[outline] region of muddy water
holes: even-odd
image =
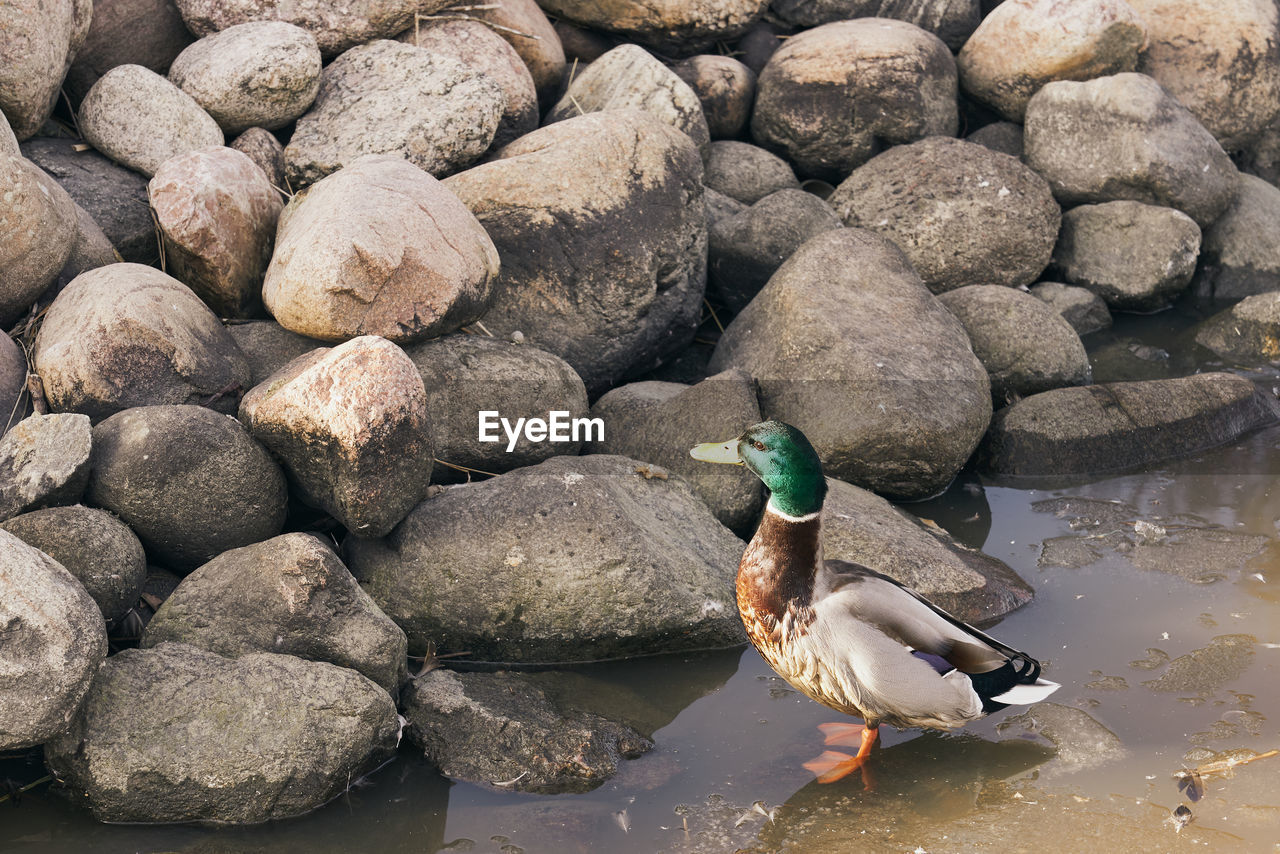
[[[956,851],[1280,851],[1280,755],[1202,777],[1203,797],[1194,802],[1178,788],[1174,772],[1232,757],[1245,759],[1280,746],[1280,428],[1224,448],[1147,471],[1071,483],[993,483],[967,474],[941,497],[909,508],[1011,565],[1037,589],[1036,601],[996,626],[997,635],[1044,658],[1047,676],[1063,684],[1052,706],[1002,712],[954,736],[885,730],[884,747],[864,773],[827,787],[814,784],[799,764],[822,750],[815,726],[834,717],[775,678],[754,651],[739,650],[587,668],[603,704],[654,730],[657,747],[592,794],[536,798],[449,782],[408,751],[335,802],[302,819],[247,829],[105,826],[41,786],[15,807],[0,803],[0,852],[268,851],[487,852]],[[1132,359],[1173,374],[1180,355],[1168,345],[1183,322],[1171,315],[1130,322],[1093,344],[1100,370],[1133,370]],[[0,776],[31,780],[44,772],[12,762],[0,767]],[[1171,814],[1181,804],[1191,811],[1180,832]]]

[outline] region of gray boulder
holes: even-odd
[[[304,814],[328,801],[392,756],[399,738],[396,707],[383,689],[355,671],[325,663],[304,661],[291,656],[259,653],[231,659],[181,644],[164,644],[152,650],[124,650],[105,663],[69,730],[45,745],[45,759],[52,772],[86,803],[99,820],[152,823],[193,821],[250,824]]]
[[[136,532],[153,559],[176,571],[188,572],[226,550],[261,541],[280,533],[285,520],[287,493],[283,473],[264,448],[233,418],[199,406],[144,406],[121,411],[97,425],[93,431],[92,471],[87,494],[88,502],[115,513]]]
[[[636,41],[666,53],[688,54],[740,35],[757,19],[768,5],[767,0],[688,0],[678,3],[652,3],[645,0],[613,0],[603,3],[592,0],[543,0],[540,4],[549,13],[578,25],[614,33],[630,41]]]
[[[34,164],[20,156],[0,154],[0,196],[4,201],[4,214],[0,219],[0,327],[9,328],[57,277],[72,252],[77,234],[77,222],[74,202],[64,189]]]
[[[119,262],[121,258],[102,229],[81,205],[75,204],[77,230],[71,253],[51,286],[41,296],[40,302],[52,299],[72,280],[83,272]]]
[[[27,381],[28,367],[24,351],[6,334],[0,334],[0,435],[6,432],[30,414],[31,410],[30,396],[27,390]]]
[[[285,329],[273,320],[252,320],[230,324],[226,327],[229,334],[246,357],[250,376],[248,388],[254,387],[298,357],[315,349],[327,346],[326,342],[300,335]]]
[[[101,76],[114,67],[127,64],[140,65],[164,75],[175,58],[195,37],[187,30],[173,0],[97,0],[92,4],[93,13],[85,43],[77,53],[64,81],[64,85],[73,104],[78,105],[86,93]]]
[[[847,225],[868,228],[887,237],[902,249],[930,289],[937,293],[972,284],[1026,285],[1036,280],[1050,260],[1062,216],[1047,182],[1018,160],[979,145],[947,137],[935,137],[888,150],[853,172],[828,200]]]
[[[229,147],[241,152],[247,156],[262,170],[273,187],[283,189],[287,188],[283,147],[274,134],[262,128],[250,128],[242,133],[229,143]]]
[[[545,109],[558,97],[566,66],[565,54],[558,33],[535,0],[503,0],[502,4],[476,4],[481,7],[468,12],[469,16],[488,23],[516,50],[532,75],[540,104]]]
[[[0,532],[0,589],[7,591],[0,598],[0,626],[5,627],[5,641],[0,646],[0,750],[18,750],[39,745],[64,730],[76,712],[108,650],[103,614],[79,582],[54,559],[7,532]]]
[[[1249,174],[1241,174],[1235,198],[1222,215],[1203,233],[1198,270],[1194,287],[1197,293],[1214,300],[1230,300],[1280,289],[1280,189],[1271,183]]]
[[[1080,336],[1111,327],[1113,320],[1110,312],[1102,298],[1086,288],[1069,285],[1057,282],[1041,282],[1031,287],[1028,292],[1050,305]]]
[[[22,2],[8,2],[0,7],[0,97],[0,107],[18,139],[25,139],[35,134],[52,113],[64,78],[76,53],[84,43],[93,13],[93,0],[52,0],[34,7]]]
[[[700,101],[711,139],[734,139],[741,135],[747,126],[755,96],[756,76],[752,70],[734,58],[715,54],[699,54],[672,65],[672,70],[692,89]]]
[[[707,224],[709,230],[715,227],[717,223],[727,219],[747,209],[749,206],[720,192],[710,188],[704,188],[704,196]]]
[[[76,414],[54,414],[50,415],[34,415],[19,422],[0,439],[0,519],[6,519],[38,508],[78,503],[89,480],[91,443],[89,418]]]
[[[1248,367],[1261,367],[1280,362],[1280,291],[1272,291],[1247,297],[1229,308],[1200,323],[1194,330],[1194,338],[1197,344],[1210,350],[1220,358],[1233,364]]]
[[[334,552],[314,536],[294,532],[222,553],[184,578],[148,623],[140,644],[143,649],[169,642],[187,644],[234,659],[255,652],[282,653],[313,661],[323,661],[358,671],[396,697],[406,676],[406,641],[404,632],[382,613],[355,581]],[[245,602],[253,602],[252,610],[246,613]]]
[[[485,481],[451,488],[419,505],[388,537],[378,540],[347,539],[344,548],[349,568],[382,609],[408,633],[410,653],[421,654],[435,644],[441,651],[466,651],[473,660],[519,662],[584,661],[740,644],[745,638],[734,603],[733,578],[744,544],[719,524],[703,503],[678,478],[644,477],[642,463],[623,457],[597,455],[586,457],[559,457]]]
[[[800,184],[790,166],[785,160],[757,146],[735,140],[723,140],[710,144],[703,183],[708,187],[746,204],[751,205],[780,190],[800,188]]]
[[[807,28],[845,19],[869,17],[897,19],[913,24],[936,35],[953,51],[960,49],[981,21],[984,4],[976,0],[772,0],[770,10],[789,25]]]
[[[991,150],[1017,158],[1022,159],[1024,151],[1023,140],[1023,128],[1021,124],[1005,121],[999,121],[984,126],[966,136],[966,141],[985,146]]]
[[[1224,373],[1205,373],[1175,379],[1112,383],[1083,387],[1057,389],[1029,397],[997,413],[977,458],[984,470],[998,474],[1023,475],[1082,474],[1115,471],[1194,453],[1232,441],[1248,432],[1280,421],[1280,402],[1256,389],[1247,378]]]

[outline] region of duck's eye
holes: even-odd
[[[757,440],[752,443],[754,448],[758,451],[765,451],[766,447],[763,442]]]

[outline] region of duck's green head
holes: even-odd
[[[809,441],[799,429],[779,421],[766,421],[751,426],[738,438],[719,443],[706,443],[695,446],[690,452],[691,456],[702,461],[744,465],[762,480],[771,493],[770,503],[775,509],[792,516],[803,516],[821,509],[827,488],[819,457]]]

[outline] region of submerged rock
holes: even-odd
[[[1076,772],[1115,761],[1127,753],[1120,738],[1084,710],[1050,702],[1043,702],[1035,705],[1025,712],[1005,718],[997,726],[997,731],[1002,734],[1012,731],[1016,733],[1025,732],[1043,737],[1052,743],[1056,751],[1056,758],[1045,766],[1045,770],[1059,774]]]
[[[1251,664],[1255,653],[1253,649],[1258,640],[1250,635],[1232,634],[1214,637],[1206,646],[1173,659],[1164,673],[1159,678],[1141,683],[1153,691],[1190,694],[1205,698],[1214,694],[1221,688],[1237,679]]]
[[[1233,364],[1249,367],[1259,367],[1280,362],[1280,290],[1247,297],[1232,307],[1210,317],[1195,328],[1194,337],[1197,344],[1210,350],[1219,357]]]
[[[6,519],[39,508],[78,503],[89,481],[91,444],[89,418],[78,414],[32,415],[20,422],[0,438],[0,519]]]

